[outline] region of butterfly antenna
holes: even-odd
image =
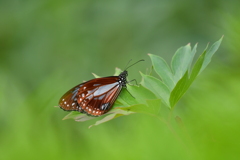
[[[127,69],[141,61],[144,61],[144,59],[142,59],[138,61],[129,66],[124,69],[124,70],[128,70]],[[129,63],[132,59],[128,62],[129,65]]]
[[[127,69],[129,64],[132,60],[133,59],[130,59],[125,67],[124,71],[125,70]]]

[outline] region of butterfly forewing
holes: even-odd
[[[120,87],[118,83],[114,83],[114,85],[104,85],[100,87],[93,93],[87,97],[84,99],[90,99],[87,103],[81,102],[80,103],[81,107],[82,105],[86,105],[86,107],[84,107],[84,111],[85,111],[89,114],[95,116],[101,115],[109,111],[112,107],[115,101],[121,90],[121,85]],[[106,87],[103,89],[101,89],[101,87]],[[88,97],[90,97],[92,98],[88,98]],[[96,93],[98,94],[95,94]]]
[[[94,79],[81,84],[76,86],[63,95],[59,102],[60,107],[65,110],[70,111],[78,111],[84,113],[86,113],[93,116],[98,116],[103,114],[109,111],[111,108],[116,99],[120,92],[122,87],[121,83],[119,83],[119,77],[117,76],[110,76],[112,77],[98,78]]]

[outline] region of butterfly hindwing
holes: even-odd
[[[60,108],[61,108],[66,111],[76,111],[83,112],[83,111],[77,102],[77,94],[80,87],[81,89],[81,86],[85,83],[78,85],[74,87],[64,94],[59,101],[59,104]]]

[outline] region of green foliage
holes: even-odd
[[[47,160],[85,159],[89,160],[104,159],[125,160],[148,159],[198,160],[240,160],[239,150],[240,146],[239,138],[240,107],[240,85],[239,81],[240,47],[239,42],[240,36],[239,1],[194,1],[188,0],[181,3],[160,0],[156,1],[81,1],[77,0],[69,1],[10,1],[0,1],[1,14],[0,37],[0,91],[0,143],[0,159],[7,160],[24,159]],[[207,69],[195,79],[191,86],[172,110],[162,101],[153,108],[153,114],[159,113],[158,117],[146,116],[149,112],[134,113],[129,116],[122,116],[111,121],[88,129],[90,125],[101,119],[106,115],[87,121],[79,123],[72,119],[62,121],[61,119],[68,113],[58,108],[54,108],[63,92],[76,84],[93,77],[89,73],[94,72],[101,76],[113,75],[114,67],[124,67],[126,62],[130,59],[138,60],[143,58],[147,61],[129,69],[129,80],[136,79],[141,83],[141,75],[138,70],[147,75],[152,75],[159,78],[151,66],[150,58],[145,54],[149,52],[164,58],[172,68],[171,59],[176,49],[191,42],[192,49],[198,41],[197,52],[192,64],[194,64],[208,41],[213,42],[224,33],[224,42]],[[149,105],[154,104],[155,99],[146,100]],[[114,107],[123,107],[122,103],[116,102]],[[133,105],[132,110],[145,108]],[[125,97],[130,93],[123,91],[121,96]],[[153,74],[149,74],[148,66]],[[176,116],[181,118],[175,122]],[[159,121],[159,117],[166,121]]]
[[[116,118],[121,116],[128,115],[135,113],[143,113],[153,115],[157,115],[159,110],[160,110],[161,102],[170,109],[172,109],[186,92],[195,79],[206,67],[210,62],[213,55],[216,52],[220,45],[223,37],[213,44],[208,50],[208,46],[199,57],[192,67],[192,62],[196,53],[197,43],[192,50],[190,44],[189,44],[178,49],[172,59],[171,68],[168,65],[164,59],[156,55],[149,54],[154,70],[160,78],[155,77],[141,73],[142,79],[141,84],[138,86],[127,85],[127,89],[132,95],[129,94],[126,89],[123,89],[116,102],[112,110],[104,115],[102,119],[97,121],[94,125],[98,125]],[[73,118],[77,121],[86,121],[94,118],[78,112],[72,112],[63,118],[65,119]],[[118,69],[117,68],[114,75],[118,75],[122,70]],[[93,74],[96,78],[100,76]],[[92,127],[93,125],[89,126]]]

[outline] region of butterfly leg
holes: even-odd
[[[137,79],[133,79],[133,80],[126,82],[130,85],[131,85],[130,82],[134,81],[138,87],[139,85],[136,80]]]

